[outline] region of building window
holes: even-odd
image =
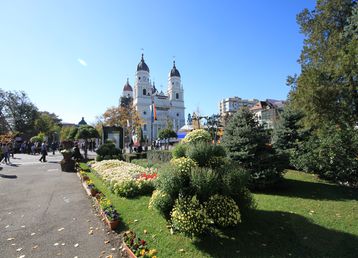
[[[138,80],[141,80],[141,77],[138,77]]]
[[[147,114],[146,111],[143,111],[143,114],[146,115]]]
[[[145,96],[147,94],[146,89],[143,89],[143,95]]]
[[[176,93],[176,99],[179,99],[179,93]]]
[[[179,117],[179,113],[175,114],[178,116],[176,117]]]
[[[147,131],[147,125],[145,123],[143,126],[143,130],[146,131]]]
[[[172,82],[172,85],[174,85],[174,82]]]

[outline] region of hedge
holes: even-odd
[[[147,159],[153,163],[158,162],[168,162],[172,159],[172,155],[171,151],[167,150],[149,150],[147,153]]]

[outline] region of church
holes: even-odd
[[[175,61],[173,61],[173,66],[168,75],[167,91],[165,93],[156,89],[155,84],[150,81],[150,71],[148,65],[145,63],[143,53],[141,59],[137,67],[135,77],[135,83],[133,89],[128,80],[123,89],[123,96],[133,98],[133,103],[134,107],[140,115],[143,122],[142,128],[144,139],[148,139],[149,141],[157,139],[159,134],[160,130],[165,129],[170,121],[173,126],[173,129],[176,133],[185,123],[184,89],[181,80],[181,76],[176,66]],[[152,119],[152,112],[151,110],[154,105],[155,119]]]

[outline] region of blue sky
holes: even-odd
[[[286,77],[300,71],[297,61],[302,47],[303,38],[296,23],[296,15],[304,8],[312,9],[316,1],[302,0],[245,1],[237,0],[204,1],[200,0],[166,1],[144,0],[112,1],[68,0],[56,1],[0,0],[0,88],[7,90],[24,90],[39,109],[54,112],[66,122],[79,122],[83,115],[87,122],[94,122],[96,116],[101,114],[109,107],[117,104],[127,77],[133,87],[136,68],[143,48],[145,59],[151,71],[151,79],[155,81],[157,88],[166,90],[168,74],[172,66],[173,55],[180,73],[185,92],[186,113],[200,110],[201,114],[209,115],[218,112],[218,102],[223,98],[238,96],[243,98],[274,99],[285,99],[289,89],[285,84]]]

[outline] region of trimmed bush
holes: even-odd
[[[193,160],[196,161],[199,167],[212,167],[214,168],[220,166],[223,162],[221,161],[226,155],[225,151],[223,147],[219,145],[215,145],[205,142],[198,142],[193,144],[192,145],[191,143],[186,152],[187,156]]]
[[[151,150],[147,151],[147,157],[148,161],[153,162],[151,163],[164,162],[168,162],[172,159],[172,155],[171,151],[167,150]]]
[[[172,154],[173,158],[177,158],[186,157],[187,145],[179,143],[180,144],[176,144],[172,150]]]
[[[196,129],[186,135],[184,139],[182,141],[183,143],[187,143],[191,144],[201,142],[209,142],[211,141],[211,137],[210,133],[203,129]]]
[[[190,175],[189,177],[190,170],[188,171],[179,168],[174,166],[170,167],[169,167],[165,170],[161,171],[157,179],[156,183],[157,189],[161,190],[161,191],[170,195],[172,199],[176,199],[179,195],[180,193],[186,195],[190,193]]]
[[[154,181],[152,180],[125,180],[114,184],[112,188],[112,191],[119,196],[129,198],[142,195],[147,195],[151,194],[154,190]]]
[[[189,175],[190,172],[192,168],[197,167],[197,163],[193,160],[189,158],[181,157],[183,158],[173,159],[172,159],[170,163],[175,167],[179,169],[183,174]]]
[[[239,208],[233,199],[229,197],[225,196],[217,195],[213,195],[204,205],[206,210],[209,217],[213,220],[216,225],[223,227],[228,227],[235,226],[241,222],[241,220]]]
[[[208,228],[210,222],[208,217],[204,208],[195,197],[180,197],[176,201],[173,209],[171,213],[171,221],[173,229],[183,233],[188,236],[192,237],[200,235],[205,232]]]
[[[174,200],[170,197],[170,195],[164,192],[159,190],[155,190],[153,193],[149,203],[149,208],[154,209],[155,209],[160,212],[163,216],[167,217],[172,209],[174,204]]]
[[[191,170],[190,177],[190,184],[192,189],[197,196],[200,201],[202,202],[208,200],[210,196],[214,195],[214,194],[219,192],[221,188],[221,181],[217,173],[213,170],[209,168],[194,168]]]
[[[120,149],[116,148],[114,143],[110,142],[106,142],[99,147],[96,152],[97,154],[96,161],[109,160],[114,159],[118,159],[122,160],[122,156],[121,155],[122,151]]]

